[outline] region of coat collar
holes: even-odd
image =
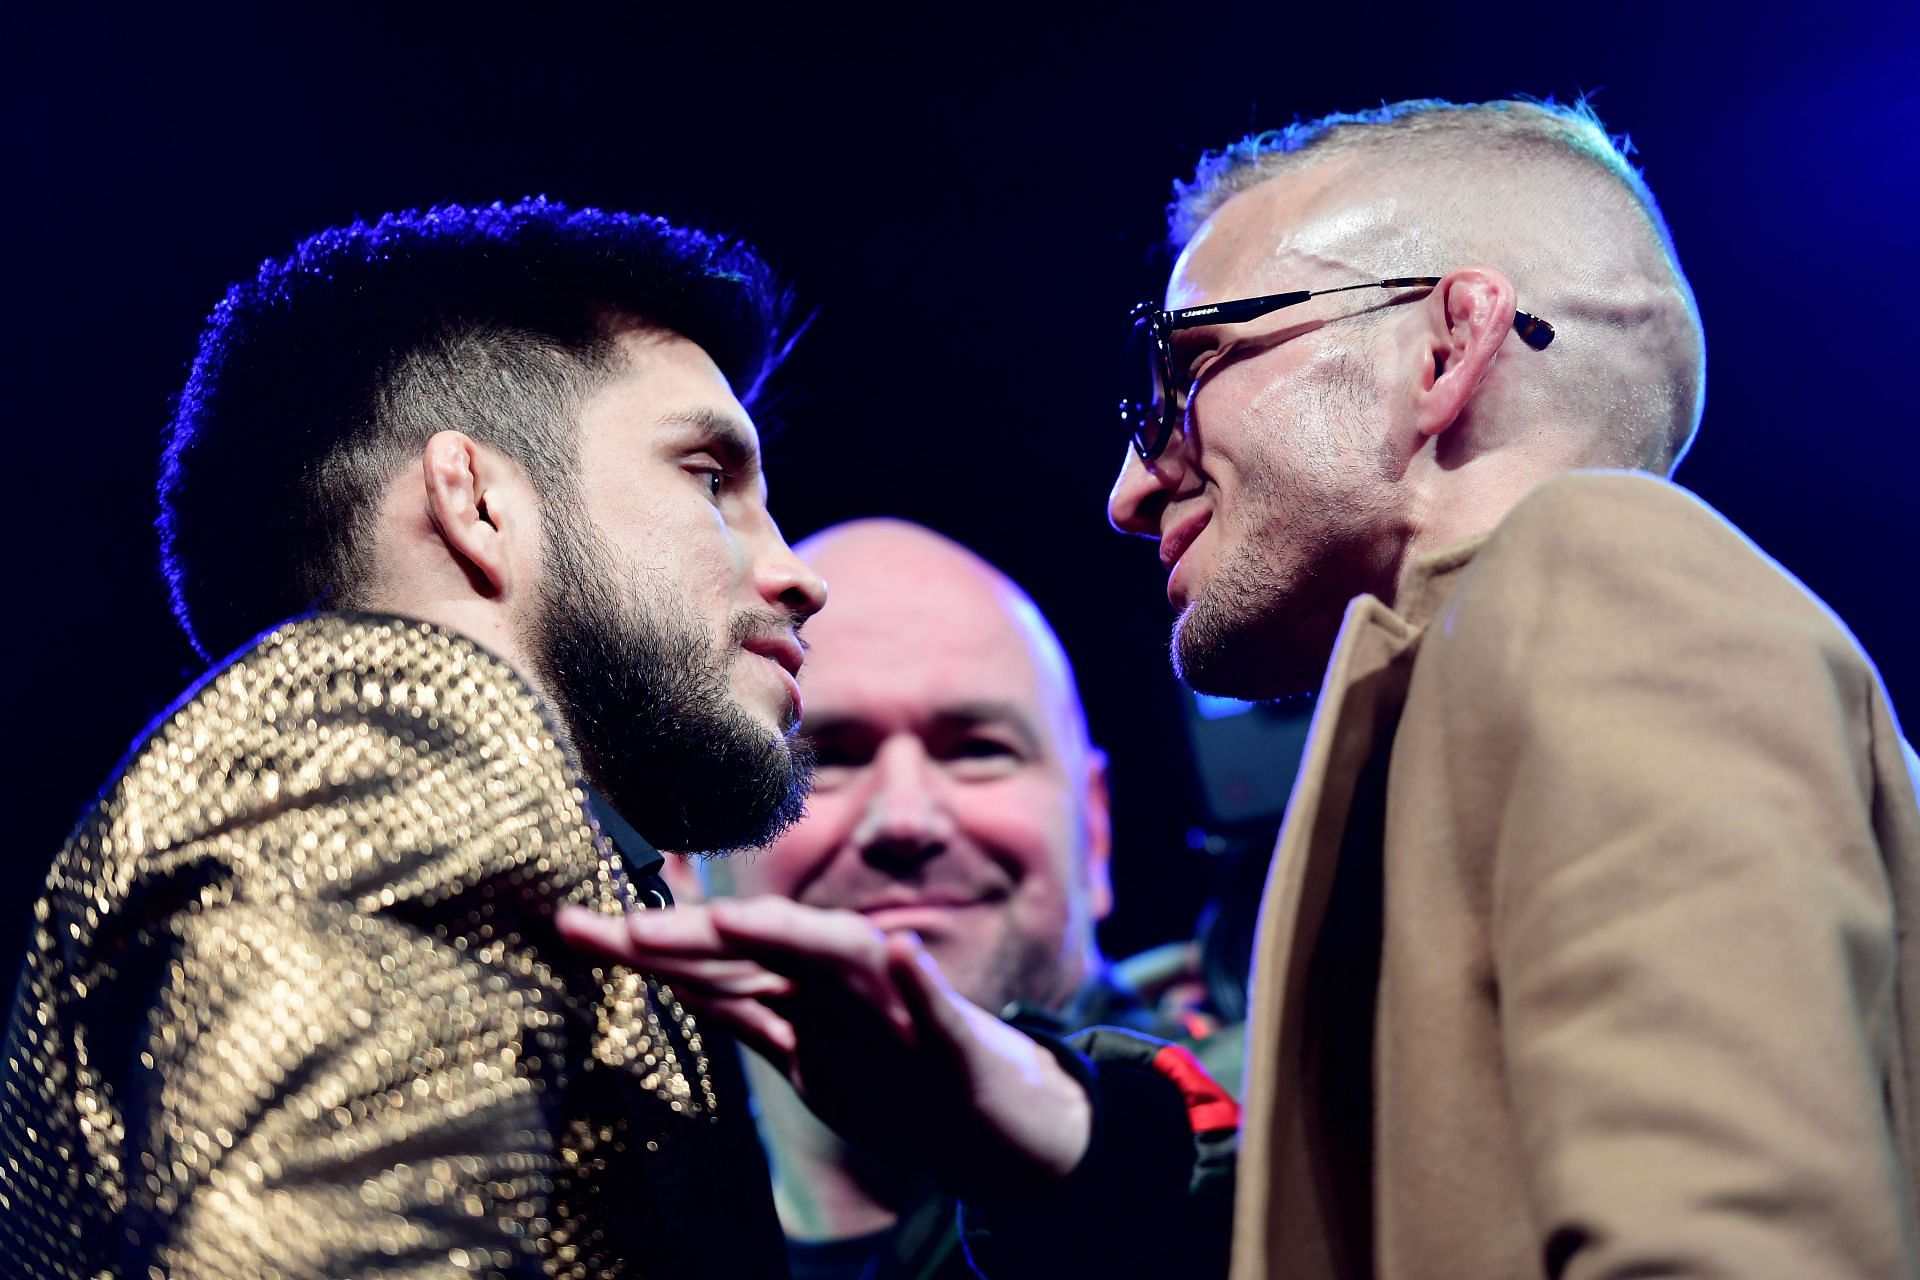
[[[1409,564],[1396,586],[1396,609],[1367,594],[1349,604],[1331,657],[1263,898],[1255,950],[1251,1019],[1259,1029],[1249,1040],[1242,1167],[1274,1171],[1278,1186],[1259,1178],[1241,1178],[1235,1217],[1235,1275],[1248,1274],[1250,1260],[1272,1258],[1275,1239],[1285,1239],[1292,1254],[1315,1260],[1301,1274],[1347,1275],[1365,1272],[1365,1260],[1347,1257],[1341,1234],[1321,1215],[1330,1198],[1324,1184],[1329,1160],[1313,1110],[1317,1083],[1312,1077],[1309,973],[1326,915],[1362,776],[1392,743],[1422,634],[1443,612],[1448,597],[1488,535],[1481,535],[1420,557]]]
[[[644,907],[672,906],[672,897],[660,872],[664,864],[664,856],[623,817],[602,794],[592,787],[582,785],[588,811],[613,847]]]
[[[1437,617],[1460,576],[1492,535],[1488,532],[1447,546],[1412,560],[1402,573],[1396,588],[1395,605],[1392,614],[1414,629],[1423,630]]]

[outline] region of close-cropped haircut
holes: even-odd
[[[579,403],[615,366],[614,323],[624,317],[679,334],[702,347],[743,402],[750,403],[785,351],[786,299],[767,266],[745,245],[647,216],[567,206],[538,197],[510,205],[444,205],[323,230],[228,291],[209,318],[167,434],[159,487],[162,564],[176,617],[202,656],[217,656],[285,617],[325,604],[350,605],[369,583],[368,534],[384,487],[436,431],[452,427],[520,462],[543,501],[571,493]]]
[[[1704,343],[1696,306],[1665,219],[1638,168],[1630,160],[1631,143],[1611,136],[1584,99],[1568,104],[1526,98],[1462,104],[1420,98],[1353,113],[1338,113],[1251,135],[1202,157],[1191,180],[1176,182],[1168,213],[1169,243],[1182,251],[1207,220],[1237,195],[1276,177],[1329,160],[1353,158],[1357,185],[1368,171],[1400,187],[1423,234],[1382,248],[1370,265],[1379,277],[1434,274],[1471,261],[1491,261],[1507,272],[1531,308],[1550,319],[1562,336],[1555,349],[1561,400],[1601,425],[1584,445],[1587,464],[1634,466],[1669,474],[1688,448],[1699,424],[1705,384]]]
[[[1182,249],[1211,214],[1235,195],[1311,159],[1322,159],[1361,147],[1404,141],[1417,143],[1423,152],[1446,151],[1454,142],[1507,151],[1519,157],[1533,151],[1583,161],[1616,180],[1640,202],[1670,254],[1672,237],[1639,170],[1628,158],[1631,142],[1611,136],[1584,97],[1569,104],[1550,100],[1516,99],[1460,104],[1441,99],[1411,99],[1357,112],[1338,112],[1251,135],[1201,157],[1192,180],[1176,181],[1168,212],[1169,239],[1175,249]]]

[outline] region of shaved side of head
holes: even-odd
[[[1340,261],[1362,261],[1375,276],[1433,275],[1469,265],[1495,266],[1512,278],[1523,308],[1552,322],[1558,333],[1552,363],[1537,365],[1515,403],[1490,406],[1480,429],[1515,432],[1546,421],[1559,425],[1563,438],[1551,444],[1575,465],[1616,465],[1670,474],[1685,454],[1699,423],[1705,384],[1704,342],[1697,308],[1657,204],[1640,175],[1589,108],[1516,101],[1461,105],[1425,99],[1329,117],[1250,137],[1203,158],[1192,181],[1179,183],[1169,211],[1170,241],[1183,250],[1220,206],[1269,179],[1324,165],[1332,176],[1324,195],[1329,216],[1313,220],[1324,245],[1292,245]]]

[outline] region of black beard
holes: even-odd
[[[545,518],[548,552],[542,602],[527,641],[532,664],[542,679],[590,782],[652,843],[675,852],[721,852],[768,843],[800,818],[810,786],[813,756],[803,739],[771,732],[751,719],[735,701],[727,671],[743,640],[770,629],[768,616],[738,616],[723,646],[715,649],[696,620],[663,589],[657,606],[644,605],[635,589],[622,590],[616,557],[591,530],[563,513]]]

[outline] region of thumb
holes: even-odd
[[[932,1033],[933,1038],[960,1056],[964,1056],[977,1037],[964,1011],[968,1004],[954,989],[916,934],[891,935],[887,941],[887,960],[889,973],[921,1035]]]

